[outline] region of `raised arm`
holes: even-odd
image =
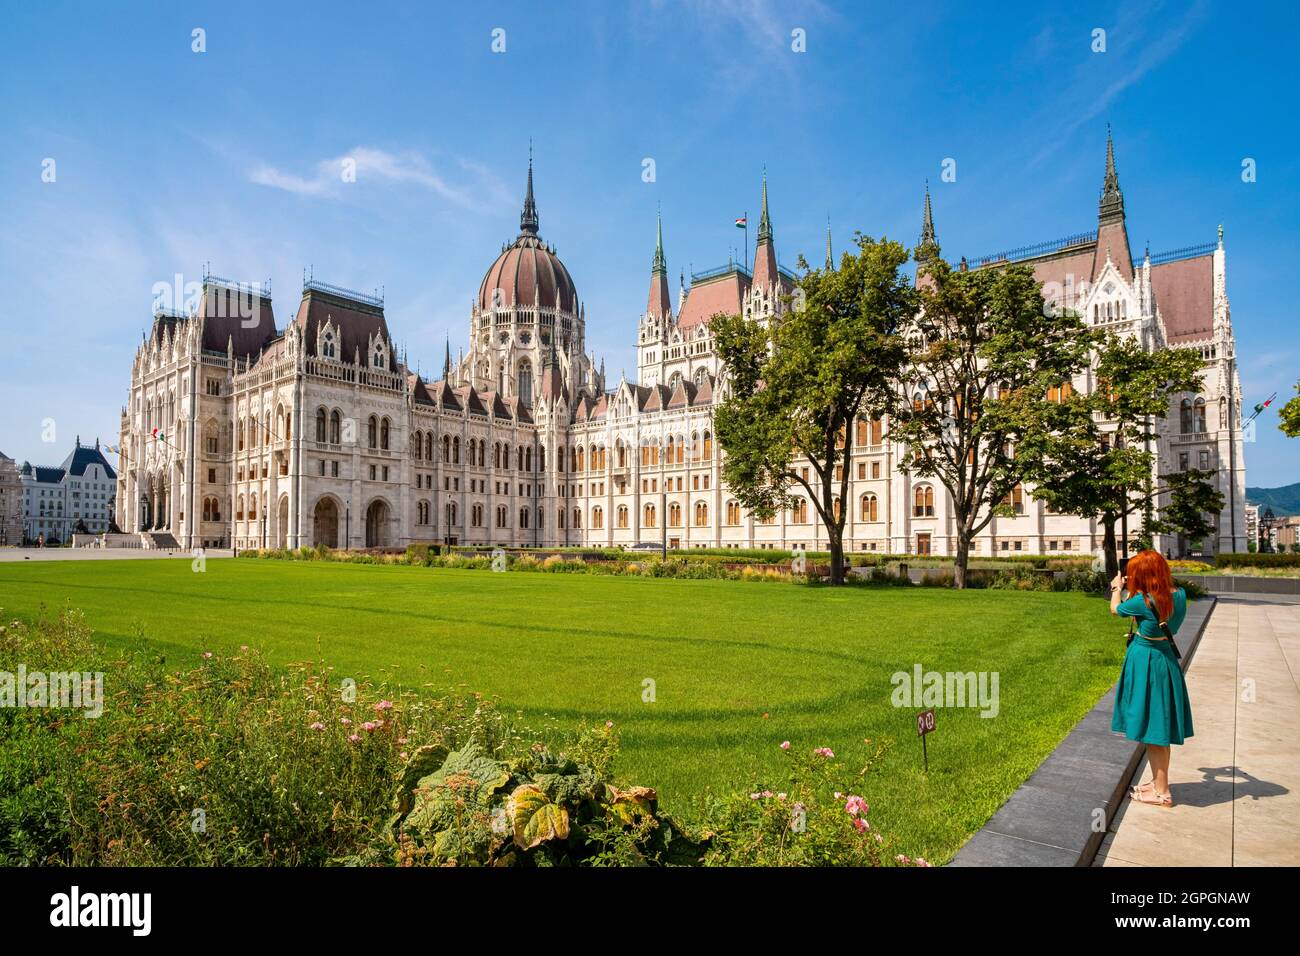
[[[1127,595],[1124,589],[1125,582],[1125,578],[1122,573],[1118,573],[1111,582],[1110,591],[1110,609],[1112,614],[1117,614],[1117,608]]]

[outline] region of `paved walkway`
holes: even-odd
[[[1221,596],[1187,672],[1196,735],[1173,750],[1169,783],[1175,806],[1167,809],[1125,802],[1116,815],[1095,860],[1097,866],[1243,866],[1300,864],[1300,647],[1300,598],[1279,595]],[[1145,758],[1134,781],[1150,779]]]
[[[156,559],[174,558],[192,560],[195,556],[186,549],[167,550],[148,550],[136,548],[105,549],[91,548],[27,548],[7,547],[0,549],[0,562],[103,560]],[[230,557],[233,552],[227,549],[205,549],[204,553],[207,558]]]

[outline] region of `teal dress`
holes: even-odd
[[[1184,743],[1185,738],[1194,736],[1190,702],[1182,670],[1169,641],[1159,639],[1162,635],[1158,620],[1139,593],[1122,602],[1117,609],[1119,615],[1136,619],[1137,633],[1128,648],[1116,691],[1111,731],[1123,734],[1129,739],[1147,744],[1165,746]],[[1187,601],[1184,589],[1178,588],[1173,591],[1173,613],[1167,623],[1171,633],[1177,633],[1186,615]]]

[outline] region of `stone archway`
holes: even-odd
[[[289,497],[285,495],[280,498],[278,509],[276,532],[278,549],[283,549],[287,548],[287,542],[289,522]]]
[[[313,514],[313,542],[316,547],[338,548],[339,536],[339,508],[334,499],[329,497],[323,497],[317,502]]]
[[[375,499],[367,508],[365,518],[366,548],[388,547],[391,543],[390,526],[391,510],[386,502],[381,499]]]

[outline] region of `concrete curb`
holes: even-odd
[[[949,866],[1090,866],[1122,801],[1127,799],[1127,787],[1142,758],[1146,747],[1110,732],[1115,690],[1113,685],[1033,773],[956,855]],[[1182,656],[1183,671],[1189,666],[1218,598],[1210,596],[1191,602],[1176,642]],[[1105,826],[1098,829],[1094,822],[1098,810],[1103,810]]]

